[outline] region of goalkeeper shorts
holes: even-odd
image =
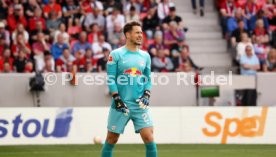
[[[108,119],[108,125],[107,127],[109,131],[115,133],[119,134],[123,134],[124,132],[124,130],[130,119],[132,121],[134,125],[135,133],[139,133],[141,129],[149,127],[152,127],[153,125],[151,114],[150,115],[149,109],[131,109],[127,116],[123,113],[118,111],[112,107],[110,107],[110,109]]]

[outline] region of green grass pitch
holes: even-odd
[[[276,157],[276,145],[205,145],[197,144],[199,145],[163,144],[159,144],[158,147],[158,156],[161,157]],[[101,145],[31,145],[25,146],[0,146],[0,157],[100,157]],[[115,146],[114,157],[145,157],[145,152],[144,145],[130,145],[132,144],[124,145],[120,144]]]

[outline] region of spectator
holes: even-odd
[[[73,42],[74,40],[79,38],[79,34],[81,34],[82,30],[79,20],[80,19],[75,19],[75,21],[73,21],[72,25],[69,25],[68,28],[68,34],[69,34],[71,39],[72,39]]]
[[[275,4],[274,0],[266,0],[266,2],[263,7],[262,9],[264,10],[265,14],[268,18],[269,19],[271,19],[273,17],[274,11],[274,4]]]
[[[56,30],[58,29],[60,24],[62,23],[62,19],[57,17],[57,14],[53,11],[52,10],[49,14],[49,19],[47,19],[46,24],[47,29],[50,31],[50,34],[54,34],[55,30]]]
[[[83,0],[79,2],[80,6],[81,13],[83,16],[87,16],[89,14],[93,13],[93,9],[90,3],[90,0]]]
[[[173,68],[173,64],[170,58],[165,56],[165,54],[164,50],[160,49],[162,50],[157,50],[157,56],[153,57],[152,62],[152,71],[157,72],[167,72],[171,71],[174,67]]]
[[[246,52],[246,53],[242,55],[240,60],[241,70],[241,74],[244,75],[256,75],[257,71],[260,70],[260,66],[259,61],[257,57],[254,53],[251,46],[246,46],[245,50]]]
[[[16,40],[13,44],[11,48],[13,56],[16,58],[18,56],[18,52],[22,50],[25,54],[26,52],[26,57],[29,59],[31,52],[31,47],[29,43],[24,39],[24,35],[22,33],[18,33],[16,37]]]
[[[124,34],[121,34],[120,38],[119,39],[119,43],[118,41],[117,45],[113,45],[115,49],[116,46],[117,48],[121,47],[125,45],[126,39]]]
[[[0,17],[0,21],[4,21],[3,22],[5,21],[6,23],[6,19],[8,15],[8,6],[5,0],[1,0],[0,5],[0,13],[1,11]]]
[[[78,41],[73,45],[72,54],[75,55],[75,53],[81,50],[83,51],[81,52],[85,52],[86,49],[91,49],[91,45],[87,40],[87,36],[86,32],[81,32],[79,39],[79,41]]]
[[[35,13],[36,8],[37,9],[40,9],[40,7],[36,0],[27,0],[29,1],[25,3],[24,8],[26,17],[28,20],[33,17],[34,17]]]
[[[101,10],[97,8],[95,8],[93,14],[88,14],[85,18],[84,22],[84,26],[88,28],[89,27],[93,24],[97,23],[96,24],[100,27],[99,28],[102,32],[104,29],[105,23],[105,19],[103,15],[101,14]]]
[[[38,39],[34,44],[33,42],[32,48],[33,50],[35,63],[36,71],[43,71],[43,68],[45,64],[44,61],[44,52],[49,52],[51,48],[51,46],[45,39],[45,37],[43,33],[41,32],[39,33],[38,34]]]
[[[49,44],[46,40],[43,32],[39,32],[37,36],[38,37],[36,42],[34,44],[33,42],[32,48],[35,55],[42,54],[46,51],[50,51],[51,46],[50,43]]]
[[[269,37],[269,35],[267,31],[264,26],[264,23],[262,19],[258,19],[260,20],[257,20],[256,25],[256,27],[254,31],[253,32],[253,41],[256,41],[256,38],[259,37],[261,41],[262,44],[268,44],[270,40]]]
[[[236,9],[237,10],[238,6],[237,8],[237,2],[236,4],[234,0],[227,0],[223,2],[220,7],[221,19],[222,33],[223,31],[223,36],[224,38],[227,32],[227,23],[229,18],[234,17],[234,13]]]
[[[247,0],[247,1],[242,7],[244,10],[244,16],[248,19],[246,20],[251,20],[252,16],[253,18],[261,8],[257,3],[257,1],[255,0]]]
[[[174,4],[170,2],[168,1],[170,0],[161,0],[161,1],[158,5],[157,10],[158,16],[161,21],[167,16],[169,15],[169,8],[172,6],[174,6]]]
[[[50,52],[46,52],[44,55],[44,60],[45,66],[44,64],[43,72],[55,72],[55,62],[53,58],[53,57]]]
[[[44,17],[48,19],[49,17],[50,12],[55,12],[55,14],[58,19],[62,17],[62,10],[60,5],[56,3],[56,0],[49,0],[49,2],[46,6],[45,5],[43,9],[44,15]]]
[[[271,49],[268,55],[268,56],[267,60],[265,64],[263,64],[263,71],[266,72],[276,72],[276,49],[272,48],[274,49]]]
[[[245,50],[247,49],[244,49],[248,46],[252,46],[250,47],[253,48],[253,45],[250,39],[247,34],[248,33],[242,33],[241,36],[241,43],[240,41],[237,45],[236,52],[237,50],[236,59],[238,62],[239,62],[242,55],[243,55],[247,52]]]
[[[72,72],[73,68],[73,62],[75,59],[73,55],[72,56],[69,49],[64,49],[63,52],[62,56],[60,56],[60,57],[56,62],[56,71],[59,72]]]
[[[108,40],[108,41],[111,45],[113,49],[118,48],[119,41],[121,36],[123,33],[122,34],[122,29],[120,25],[119,24],[115,24],[114,27],[115,27],[113,32],[110,32],[110,34],[108,34],[109,39]]]
[[[23,34],[24,42],[27,43],[28,43],[29,39],[29,34],[25,29],[23,25],[24,24],[18,24],[17,28],[16,29],[12,34],[12,40],[14,44],[18,44],[15,42],[17,42],[16,38],[18,34]]]
[[[268,19],[270,27],[270,28],[273,32],[276,28],[276,15],[275,2],[271,0],[268,0],[264,6],[263,11],[264,9],[264,13]]]
[[[59,26],[59,29],[54,32],[54,43],[56,43],[58,39],[58,36],[61,34],[65,43],[69,45],[70,36],[69,35],[66,30],[66,25],[63,23],[62,22]]]
[[[139,15],[138,17],[139,13],[134,6],[131,6],[129,11],[127,15],[126,13],[126,22],[135,21],[139,21]]]
[[[36,30],[37,26],[37,22],[41,22],[42,26],[42,29],[45,30],[46,28],[46,22],[44,18],[42,16],[42,10],[40,8],[36,8],[34,12],[34,16],[32,16],[29,20],[29,30],[32,31]]]
[[[130,13],[131,9],[131,7],[134,7],[134,11],[135,9],[138,13],[139,15],[140,13],[140,9],[141,7],[139,3],[137,2],[139,1],[134,0],[130,0],[126,2],[124,10],[124,15],[128,15]]]
[[[106,28],[108,33],[113,32],[114,30],[114,24],[117,23],[122,26],[121,27],[122,29],[125,23],[125,19],[124,17],[117,8],[114,8],[111,15],[108,15],[106,18]]]
[[[72,25],[72,24],[75,19],[79,19],[80,17],[80,8],[79,6],[75,4],[74,0],[66,0],[66,5],[64,5],[62,9],[64,18],[64,22],[65,21],[67,26]]]
[[[263,10],[259,10],[256,15],[252,16],[249,22],[249,30],[251,31],[255,30],[256,26],[258,20],[263,20],[264,26],[265,29],[268,30],[269,30],[269,23],[268,19],[265,15]]]
[[[91,7],[95,9],[96,8],[100,10],[101,11],[103,11],[104,8],[102,2],[97,0],[89,0]]]
[[[93,56],[96,60],[97,59],[104,57],[103,52],[104,49],[107,49],[111,51],[112,49],[111,45],[107,42],[105,41],[105,37],[104,35],[100,35],[99,40],[99,41],[92,44],[92,50],[94,54]]]
[[[97,59],[96,61],[93,57],[93,53],[91,49],[87,49],[84,56],[85,64],[85,71],[88,72],[96,72],[97,70]]]
[[[8,16],[7,20],[10,32],[12,32],[16,29],[18,24],[21,23],[25,26],[23,27],[27,27],[27,21],[24,15],[23,8],[21,4],[17,4],[16,6],[15,4],[14,10],[15,8],[15,12],[12,14]]]
[[[83,50],[76,52],[75,56],[75,60],[73,62],[73,71],[76,72],[85,72],[86,61],[84,57],[82,56],[84,56],[84,52],[80,52]]]
[[[238,20],[238,28],[233,31],[231,35],[231,45],[232,47],[236,47],[237,45],[237,43],[241,42],[241,34],[243,33],[247,33],[248,37],[250,37],[250,35],[249,31],[245,29],[245,24],[243,20]]]
[[[157,10],[153,7],[149,9],[147,13],[147,16],[143,19],[142,23],[143,29],[146,34],[148,39],[152,39],[153,37],[153,35],[159,25],[159,21],[156,11]]]
[[[195,64],[194,63],[190,56],[189,48],[187,46],[183,46],[181,50],[181,54],[179,58],[178,59],[178,68],[175,70],[178,72],[190,72],[194,70],[200,69],[202,68],[200,68]]]
[[[97,66],[98,72],[102,72],[106,71],[106,66],[110,52],[110,50],[106,49],[103,50],[104,57],[103,57],[97,61]]]
[[[10,45],[10,35],[9,31],[5,29],[5,25],[4,22],[0,21],[0,32],[1,36],[5,38],[5,43],[6,45]]]
[[[204,16],[204,0],[200,0],[199,3],[200,1],[200,16]],[[197,12],[197,7],[196,0],[191,0],[192,4],[192,6],[194,14],[198,13]]]
[[[12,67],[8,62],[4,62],[3,69],[3,71],[1,72],[6,73],[12,73],[13,72]],[[0,62],[0,64],[1,64],[1,63]]]
[[[121,3],[115,0],[110,0],[106,2],[105,1],[104,7],[105,13],[103,14],[108,15],[108,13],[112,11],[114,9],[112,8],[117,8],[122,12],[123,11],[123,7]]]
[[[170,12],[169,10],[169,15],[164,18],[163,23],[167,23],[168,25],[171,21],[175,21],[181,29],[181,26],[183,29],[182,19],[181,17],[176,15],[176,9],[175,7],[171,7],[169,8]]]
[[[152,58],[157,55],[157,51],[160,50],[164,50],[166,49],[166,51],[170,51],[165,47],[163,40],[163,37],[161,32],[157,32],[155,33],[154,42],[149,46],[148,51],[149,53]],[[168,53],[165,52],[165,54],[169,55],[168,54]]]
[[[179,29],[176,22],[172,21],[171,21],[169,26],[169,30],[165,32],[164,33],[164,42],[165,46],[168,46],[166,47],[171,48],[178,44],[178,42],[183,42],[185,40],[184,33],[183,29]]]
[[[68,48],[70,47],[66,44],[68,43],[63,42],[65,41],[63,36],[62,34],[58,34],[57,38],[57,42],[52,45],[51,50],[52,55],[55,61],[57,59],[61,56],[64,49]]]
[[[4,48],[3,56],[4,57],[0,56],[0,72],[11,71],[9,72],[13,71],[12,69],[14,60],[11,56],[11,52],[10,49],[6,48],[5,50]],[[6,63],[10,66],[5,65]]]
[[[33,66],[34,68],[33,63],[33,62],[29,60],[29,62],[28,60],[25,66],[24,73],[32,73],[33,71]]]
[[[39,33],[43,33],[44,35],[45,40],[48,41],[49,41],[50,37],[50,33],[47,29],[43,29],[43,23],[41,21],[37,21],[36,24],[36,29],[32,31],[31,32],[30,34],[31,38],[30,43],[33,43],[38,40],[38,35]]]
[[[267,57],[268,51],[269,53],[269,46],[268,48],[265,44],[261,43],[261,38],[259,37],[256,38],[256,43],[254,45],[254,49],[255,53],[257,56],[260,62],[261,67],[263,67],[263,64],[265,64]]]
[[[243,18],[242,11],[242,9],[237,9],[235,12],[235,16],[233,17],[229,17],[227,21],[227,32],[230,36],[234,30],[238,28],[238,22],[239,20],[243,20],[245,24],[244,26],[244,30],[245,28],[247,31],[248,27],[247,24],[247,20],[244,16]]]
[[[15,58],[13,65],[14,66],[14,70],[19,73],[23,73],[25,70],[26,65],[28,61],[26,57],[26,53],[22,50],[19,50],[18,54],[18,58]]]
[[[5,49],[10,47],[5,43],[5,36],[2,32],[0,35],[0,57],[1,57],[4,50]]]
[[[91,25],[91,31],[88,35],[88,42],[92,44],[93,43],[98,41],[100,36],[101,34],[102,36],[102,33],[99,28],[99,25],[96,23],[95,23]]]

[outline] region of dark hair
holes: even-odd
[[[137,26],[141,27],[142,26],[139,22],[135,21],[131,21],[131,22],[126,23],[123,29],[124,35],[126,35],[126,33],[132,31],[133,26]]]
[[[132,5],[131,4],[130,11],[135,11],[137,9]]]
[[[67,47],[65,48],[63,48],[62,52],[66,51],[64,50],[69,50],[69,51],[71,50]]]
[[[237,23],[239,23],[243,22],[243,23],[245,22],[241,19],[239,19],[238,18]]]

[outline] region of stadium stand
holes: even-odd
[[[173,63],[173,67],[162,71],[175,71],[180,68],[179,61],[182,48],[187,47],[195,63],[204,67],[203,73],[207,73],[211,70],[224,73],[233,69],[232,66],[231,56],[239,67],[239,60],[240,50],[239,44],[242,32],[246,31],[250,37],[250,41],[258,58],[261,62],[261,67],[267,65],[268,52],[275,46],[275,5],[273,1],[256,0],[216,0],[215,7],[213,1],[205,1],[204,14],[196,15],[196,11],[192,8],[190,1],[175,1],[176,4],[168,0],[156,1],[148,0],[138,1],[134,0],[124,1],[120,1],[112,0],[108,1],[86,0],[81,1],[71,0],[47,0],[43,1],[39,0],[2,0],[0,8],[2,14],[0,18],[0,70],[2,73],[11,72],[28,72],[41,71],[46,72],[50,70],[56,72],[60,72],[59,68],[60,60],[64,62],[64,66],[77,66],[77,68],[72,68],[68,67],[64,69],[80,72],[98,72],[106,68],[102,68],[104,58],[110,51],[123,45],[125,40],[121,30],[126,21],[138,20],[143,24],[143,28],[145,32],[143,49],[149,50],[152,59],[158,58],[158,54],[164,53],[165,59],[159,60],[165,65],[167,61]],[[226,42],[221,38],[219,24],[217,18],[219,11],[223,37],[230,42],[229,47],[230,55],[227,51]],[[68,48],[72,55],[71,61],[60,57],[64,49]],[[18,66],[19,53],[24,53],[26,59],[22,61],[19,69]],[[92,57],[84,59],[85,53],[88,49],[92,49]],[[81,65],[74,61],[77,57],[83,60]],[[158,36],[161,36],[160,43],[156,45]],[[157,46],[162,52],[155,52]],[[243,30],[239,29],[239,25],[243,26]],[[7,48],[12,52],[9,56]],[[94,63],[90,69],[92,61]],[[79,66],[85,66],[81,69]],[[195,68],[186,68],[192,70]],[[215,8],[219,9],[218,13]]]

